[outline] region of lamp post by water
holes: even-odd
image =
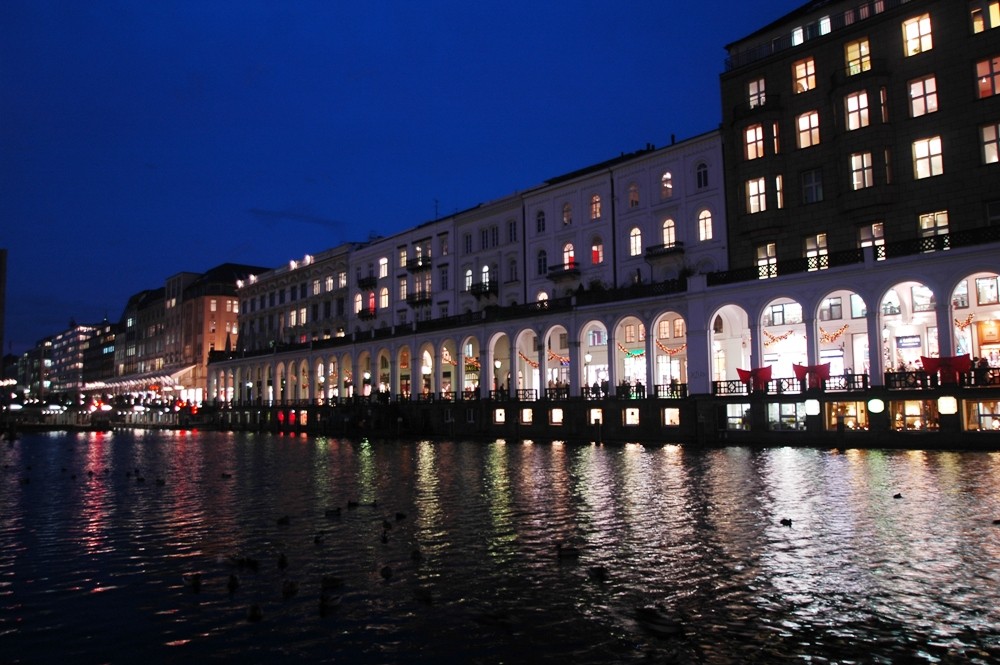
[[[500,360],[496,359],[494,362],[494,370],[495,368],[494,377],[494,390],[499,392],[499,377],[500,369],[502,364]]]
[[[586,352],[584,358],[585,362],[584,385],[585,389],[590,386],[589,366],[592,360],[592,355],[590,352]]]

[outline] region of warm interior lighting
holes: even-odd
[[[871,413],[883,413],[885,409],[885,405],[882,399],[874,398],[868,401],[868,411]]]
[[[955,415],[958,411],[958,403],[956,398],[952,396],[941,396],[938,400],[938,410],[941,415]]]

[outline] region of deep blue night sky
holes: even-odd
[[[726,46],[804,4],[804,0],[736,1],[684,4],[662,0],[608,2],[326,1],[193,0],[189,2],[4,0],[0,5],[0,247],[8,248],[6,351],[19,353],[75,320],[84,323],[118,319],[129,296],[182,271],[200,272],[227,261],[271,267],[373,233],[385,235],[537,184],[544,180],[628,152],[713,130],[720,120],[718,80]]]

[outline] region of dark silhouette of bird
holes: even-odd
[[[388,543],[388,532],[384,530],[383,530],[381,534],[381,535],[380,539],[382,543]]]
[[[592,580],[598,582],[606,582],[610,577],[608,569],[603,565],[595,565],[588,568],[588,577]]]
[[[200,572],[193,573],[188,573],[181,576],[185,586],[195,593],[199,593],[201,588],[202,580],[202,576]]]
[[[278,555],[277,565],[280,570],[285,570],[288,566],[288,561],[286,556],[283,552]]]
[[[253,604],[249,606],[247,613],[247,620],[251,622],[256,622],[260,621],[263,617],[263,613],[259,604]]]
[[[901,493],[897,493],[892,497],[895,499],[902,499],[903,497]]]
[[[419,562],[423,560],[423,555],[421,551],[418,547],[414,547],[410,555],[411,560],[415,562]]]
[[[792,520],[789,518],[783,518],[780,521],[781,526],[790,527],[792,526]]]
[[[560,559],[578,559],[581,553],[580,549],[574,546],[566,545],[560,542],[556,546],[557,557]]]
[[[395,516],[396,521],[400,521],[405,519],[406,517],[406,513],[402,512],[397,512],[396,511]]]
[[[325,510],[325,517],[329,518],[341,516],[341,510],[340,506],[335,508]]]
[[[393,571],[391,567],[385,564],[380,570],[380,574],[383,579],[387,580],[391,578],[393,574]]]
[[[282,526],[286,526],[290,524],[290,516],[285,515],[280,517],[276,521],[277,525]]]

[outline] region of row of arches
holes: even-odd
[[[654,312],[593,316],[578,310],[556,322],[547,317],[491,329],[485,327],[417,342],[408,336],[367,344],[359,342],[338,349],[314,350],[297,357],[248,358],[218,364],[208,390],[215,399],[264,402],[323,401],[362,396],[459,398],[463,395],[487,396],[494,392],[529,399],[557,394],[578,395],[629,386],[631,395],[677,396],[676,387],[688,385],[691,392],[712,393],[714,382],[737,380],[739,369],[770,366],[774,377],[792,377],[792,366],[829,363],[831,375],[868,375],[871,385],[881,384],[883,372],[919,370],[921,356],[969,354],[984,361],[992,371],[1000,373],[1000,280],[995,272],[974,272],[957,281],[945,299],[931,286],[916,280],[897,281],[873,299],[856,289],[838,287],[810,300],[788,296],[773,297],[754,309],[730,302],[715,306],[702,321],[690,321],[690,300]]]

